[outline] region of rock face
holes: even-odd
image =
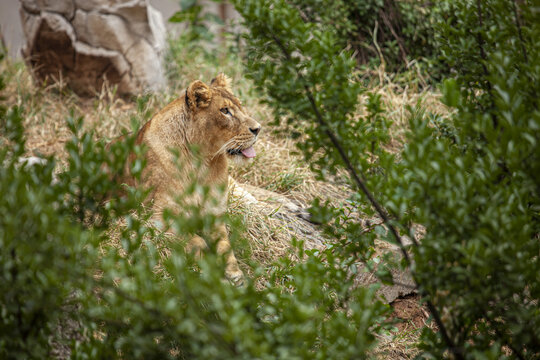
[[[165,44],[165,26],[161,14],[149,5],[147,0],[21,0],[21,17],[26,40],[23,55],[32,68],[38,80],[52,79],[65,81],[79,95],[92,95],[100,91],[105,81],[118,86],[118,93],[125,94],[157,90],[165,85],[161,59]]]
[[[308,250],[313,249],[322,250],[329,244],[328,240],[323,234],[319,226],[311,222],[309,212],[283,195],[247,184],[239,184],[233,179],[229,177],[229,197],[233,203],[240,202],[248,209],[258,214],[266,216],[266,222],[278,222],[280,228],[290,232],[300,240],[304,241],[304,248]],[[389,304],[400,298],[417,293],[415,283],[409,271],[392,268],[391,273],[394,284],[382,284],[377,292],[380,300]],[[380,282],[375,273],[376,269],[369,271],[363,263],[356,264],[355,286],[367,286]],[[381,249],[381,253],[386,253],[397,262],[401,260],[402,256],[398,246],[386,244],[384,249]],[[381,220],[373,218],[376,222]]]

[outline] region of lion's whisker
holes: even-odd
[[[212,159],[213,159],[217,156],[223,153],[224,154],[227,149],[228,149],[230,145],[236,142],[236,140],[237,139],[233,138],[229,140],[224,144],[222,146],[213,156]]]

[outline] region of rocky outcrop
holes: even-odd
[[[239,184],[233,179],[229,177],[229,196],[231,205],[239,202],[252,213],[258,214],[258,218],[264,218],[267,223],[274,222],[281,229],[288,232],[296,238],[304,242],[304,248],[308,250],[314,249],[322,250],[329,245],[329,240],[324,236],[320,226],[311,222],[310,216],[305,208],[289,199],[284,195],[246,184]],[[417,293],[415,283],[409,271],[400,269],[396,266],[391,266],[390,270],[393,280],[393,284],[381,284],[377,292],[379,299],[386,303],[391,303],[397,299]],[[376,275],[377,267],[369,270],[365,264],[358,262],[356,265],[355,286],[367,286],[381,282]],[[399,247],[384,242],[384,247],[379,247],[378,251],[380,255],[385,254],[396,264],[401,261],[402,255]],[[373,218],[374,223],[379,222],[379,219]]]
[[[161,58],[165,45],[165,26],[161,14],[149,5],[147,0],[22,0],[21,15],[26,42],[22,52],[38,80],[52,79],[65,81],[77,94],[90,95],[100,91],[105,81],[118,86],[118,92],[123,94],[157,90],[165,84]]]

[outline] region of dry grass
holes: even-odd
[[[369,71],[363,74],[363,78],[369,78],[367,87],[372,92],[380,95],[385,111],[385,116],[392,121],[392,126],[390,134],[391,138],[389,145],[389,149],[397,152],[404,143],[405,133],[408,127],[408,122],[411,112],[416,106],[421,104],[423,110],[443,117],[449,115],[449,109],[440,101],[441,95],[438,91],[435,91],[428,86],[420,71],[414,68],[397,79],[397,75],[385,73],[383,67],[376,70]],[[361,108],[358,115],[362,115],[362,110]]]
[[[219,66],[201,62],[187,70],[180,61],[171,65],[169,70],[184,75],[171,82],[171,88],[163,93],[139,97],[135,99],[123,99],[115,96],[114,88],[105,88],[93,98],[81,99],[64,87],[61,83],[36,85],[26,67],[19,63],[3,62],[0,69],[6,76],[7,87],[5,92],[8,105],[23,105],[27,140],[28,156],[54,155],[60,161],[66,157],[64,144],[70,136],[65,120],[71,114],[83,117],[85,129],[94,129],[97,139],[111,139],[131,130],[131,122],[140,127],[153,113],[177,96],[187,85],[190,80],[197,79],[208,81],[219,71],[227,72],[233,79],[233,87],[246,106],[263,126],[268,125],[272,116],[269,108],[259,103],[250,83],[242,77],[241,66],[237,63],[226,62]],[[282,194],[301,207],[305,207],[316,197],[331,200],[338,203],[347,198],[349,191],[344,185],[320,181],[315,178],[296,150],[294,140],[276,136],[266,126],[256,147],[258,156],[248,167],[231,169],[231,174],[239,183],[252,185]],[[229,212],[242,218],[247,230],[245,236],[251,259],[239,257],[245,268],[249,273],[248,261],[254,260],[263,265],[268,265],[277,258],[285,255],[292,256],[290,250],[292,237],[309,238],[311,229],[302,228],[272,215],[279,210],[279,205],[272,205],[248,208],[243,202],[232,199]],[[380,81],[372,86],[372,91],[381,95],[388,117],[393,121],[392,146],[397,149],[402,145],[409,107],[414,107],[420,100],[429,111],[441,114],[448,112],[439,102],[439,94],[429,91],[419,91],[418,87],[402,87],[396,84],[385,74],[380,71],[371,75]],[[380,345],[376,352],[381,358],[394,359],[400,358],[409,359],[416,355],[415,343],[419,332],[407,330],[380,340]],[[167,256],[167,249],[163,248],[163,256]]]

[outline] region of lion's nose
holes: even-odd
[[[260,125],[259,127],[253,128],[249,128],[249,129],[254,135],[258,135],[259,131],[260,133],[261,127]]]

